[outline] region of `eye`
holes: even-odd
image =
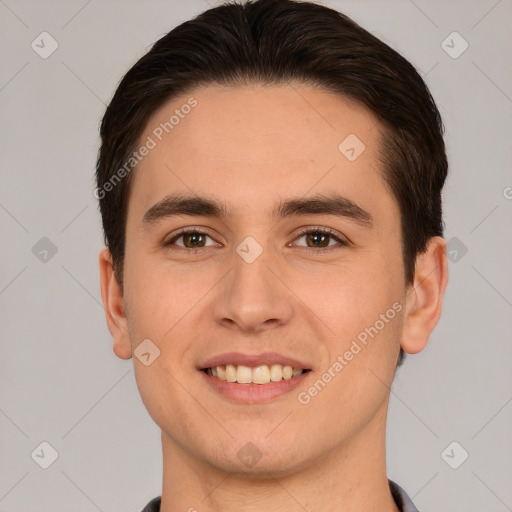
[[[174,245],[181,248],[188,249],[199,249],[205,247],[216,245],[212,238],[206,233],[195,228],[190,228],[186,229],[183,229],[165,242],[165,246],[170,246]],[[207,239],[210,239],[211,243],[207,243]]]
[[[327,228],[309,228],[309,229],[301,232],[295,240],[295,244],[302,247],[306,247],[308,249],[325,249],[336,245],[343,246],[347,246],[348,242],[344,240],[334,232]],[[304,244],[297,243],[300,239],[304,239]]]

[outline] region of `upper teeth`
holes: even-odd
[[[207,373],[211,376],[230,382],[245,383],[266,384],[271,381],[275,382],[283,379],[287,380],[303,373],[303,369],[294,369],[290,366],[285,366],[277,364],[273,365],[261,365],[254,368],[242,365],[235,365],[229,364],[225,366],[219,366],[208,368]]]

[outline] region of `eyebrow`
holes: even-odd
[[[179,215],[200,216],[224,218],[228,216],[227,206],[223,203],[206,198],[197,196],[169,195],[164,198],[146,211],[143,217],[142,225],[146,226],[155,223],[162,219]]]
[[[369,228],[373,226],[373,219],[369,212],[363,209],[353,201],[338,194],[326,194],[303,198],[294,198],[279,202],[272,212],[272,218],[277,221],[287,217],[301,215],[318,215],[322,214],[333,215],[350,219],[364,227]],[[226,219],[231,216],[225,203],[204,197],[197,196],[169,195],[148,209],[143,217],[142,223],[145,228],[163,219],[179,215],[214,217]]]

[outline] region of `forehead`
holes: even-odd
[[[282,86],[208,87],[195,89],[168,102],[152,115],[140,139],[140,145],[150,140],[152,148],[137,166],[132,186],[142,203],[149,206],[170,192],[184,192],[201,195],[208,194],[225,199],[226,204],[243,202],[249,208],[285,195],[300,197],[312,191],[319,193],[335,190],[354,196],[377,193],[388,194],[382,179],[379,150],[380,126],[374,115],[358,103],[311,86],[287,84]]]
[[[197,89],[172,100],[156,111],[147,123],[145,135],[152,134],[158,138],[159,129],[163,129],[163,142],[179,145],[187,139],[208,147],[211,157],[217,158],[228,153],[231,159],[236,157],[243,161],[289,158],[301,159],[306,155],[316,160],[327,151],[332,155],[338,155],[338,146],[347,134],[353,133],[371,143],[379,131],[373,129],[379,123],[369,110],[352,100],[311,86],[289,84],[277,86],[252,85],[243,87],[216,87],[210,86]],[[195,103],[195,107],[186,107],[191,103]],[[169,133],[165,132],[166,121]],[[169,128],[169,120],[173,126]]]

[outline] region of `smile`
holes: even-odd
[[[310,370],[295,368],[289,365],[274,364],[270,365],[264,364],[253,367],[242,365],[227,364],[225,365],[210,367],[203,370],[210,376],[222,381],[226,381],[231,383],[246,384],[257,384],[264,385],[273,382],[279,382],[283,380],[289,380],[300,375]]]

